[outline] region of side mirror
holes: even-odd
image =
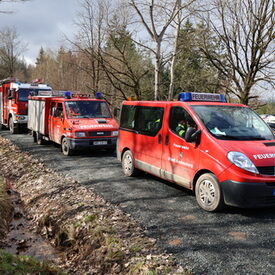
[[[117,107],[115,107],[113,112],[115,117],[118,117],[120,109]]]
[[[188,127],[185,134],[185,138],[186,142],[190,142],[189,143],[193,142],[197,142],[199,137],[201,133],[201,130],[196,130],[193,128],[192,127]]]
[[[8,99],[10,100],[15,99],[15,93],[13,89],[9,90],[8,91]]]

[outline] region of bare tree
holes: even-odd
[[[155,60],[155,79],[154,98],[155,100],[159,99],[160,87],[161,82],[160,78],[163,65],[163,56],[161,47],[168,29],[175,18],[179,13],[182,9],[189,5],[191,1],[183,5],[181,0],[152,0],[148,1],[144,0],[130,0],[130,4],[134,9],[144,27],[149,35],[151,39],[155,44],[155,47],[149,46],[142,43],[136,42],[140,45],[147,48],[153,53]]]
[[[14,76],[14,74],[16,70],[16,65],[19,60],[20,55],[27,49],[27,44],[20,40],[19,36],[15,28],[6,28],[0,31],[0,65],[5,72],[7,76]]]
[[[274,40],[275,30],[274,26],[275,20],[275,5],[273,0],[234,0],[230,1],[220,0],[214,0],[212,10],[208,14],[207,23],[223,45],[224,51],[223,59],[210,49],[209,45],[205,43],[202,50],[206,56],[211,62],[226,78],[231,80],[231,87],[226,87],[227,92],[231,93],[237,97],[241,103],[248,104],[254,98],[258,97],[252,94],[254,85],[263,82],[267,82],[274,86]]]
[[[81,3],[82,10],[79,14],[76,24],[79,30],[75,41],[69,41],[74,47],[77,52],[86,58],[83,66],[80,65],[79,69],[85,72],[89,76],[91,81],[91,85],[89,85],[89,88],[94,91],[98,91],[101,77],[100,52],[106,41],[107,28],[107,24],[111,7],[108,0],[82,0]]]

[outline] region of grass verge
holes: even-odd
[[[7,188],[5,183],[4,178],[0,177],[0,239],[4,237],[7,232],[9,223],[10,222],[13,209],[8,195],[7,192]]]
[[[49,264],[42,262],[39,261],[27,256],[16,256],[5,252],[1,250],[0,251],[0,274],[7,275],[21,275],[25,274],[40,275],[61,275],[65,274],[55,267]]]

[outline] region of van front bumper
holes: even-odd
[[[117,137],[112,137],[96,139],[77,139],[69,138],[67,137],[68,142],[71,149],[83,149],[87,148],[96,149],[96,148],[100,149],[105,148],[109,149],[113,149],[116,147],[116,143]]]
[[[250,183],[239,182],[229,180],[221,182],[221,186],[224,198],[224,200],[227,205],[235,206],[243,208],[247,208],[268,207],[275,206],[275,182],[271,183],[264,182]]]

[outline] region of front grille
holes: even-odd
[[[266,166],[262,167],[257,167],[258,170],[260,174],[265,175],[275,175],[275,167],[273,166]]]
[[[89,134],[89,136],[94,137],[107,136],[111,136],[111,131],[90,131]]]

